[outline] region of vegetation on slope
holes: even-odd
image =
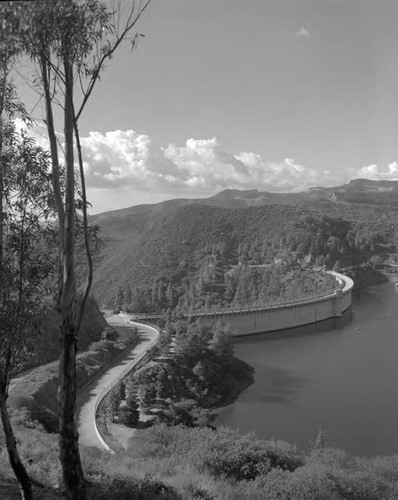
[[[152,211],[140,220],[140,230],[136,226],[130,236],[130,218],[121,216],[117,229],[110,225],[105,213],[99,221],[105,241],[102,256],[98,259],[94,289],[100,303],[120,303],[121,293],[125,302],[132,302],[135,310],[166,309],[169,305],[182,307],[203,306],[209,301],[207,285],[211,285],[210,305],[228,302],[226,291],[228,284],[227,273],[235,266],[270,266],[279,261],[296,264],[305,262],[309,267],[346,268],[369,262],[371,255],[395,252],[398,230],[398,210],[391,208],[333,203],[329,201],[304,202],[297,206],[283,205],[267,205],[233,209],[193,203],[167,211],[165,217]],[[218,292],[213,285],[219,286]]]
[[[92,491],[113,494],[112,498],[127,498],[133,495],[143,498],[279,498],[298,500],[311,498],[394,499],[397,493],[397,457],[389,457],[368,460],[349,457],[345,453],[320,446],[309,452],[299,451],[292,445],[259,442],[253,437],[241,438],[231,431],[203,429],[169,428],[161,427],[137,433],[137,439],[126,452],[115,457],[88,450],[84,451],[84,465]],[[208,227],[212,238],[211,254],[205,254],[205,263],[201,269],[202,279],[211,268],[217,269],[217,252],[224,255],[227,263],[236,266],[241,259],[242,266],[228,269],[233,272],[247,274],[249,283],[258,272],[256,266],[272,264],[284,254],[294,253],[296,259],[305,259],[312,264],[344,265],[348,262],[359,263],[369,259],[372,254],[391,251],[395,242],[394,228],[396,223],[393,216],[388,220],[372,209],[371,216],[367,219],[368,207],[363,210],[363,219],[354,220],[352,213],[344,219],[331,208],[328,218],[319,211],[309,213],[307,209],[294,210],[289,207],[255,207],[239,211],[238,227],[246,239],[241,241],[236,237],[238,230],[232,225],[228,234],[218,234],[203,222],[204,230]],[[60,483],[60,472],[54,435],[45,431],[44,423],[49,431],[54,418],[54,397],[41,399],[44,418],[35,406],[21,405],[13,413],[22,455],[28,462],[29,473],[37,480],[54,487]],[[170,370],[183,381],[190,369],[191,388],[204,388],[198,399],[203,396],[206,385],[213,387],[213,376],[218,375],[216,363],[209,368],[201,359],[191,366],[185,359],[181,366],[162,367],[162,371]],[[188,221],[181,234],[173,225],[174,216],[159,223],[150,239],[142,243],[142,252],[146,251],[148,242],[158,242],[161,235],[172,229],[179,238],[188,231],[199,250],[206,238],[195,240],[195,231]],[[175,260],[164,272],[153,268],[147,272],[155,279],[173,276]],[[180,248],[177,253],[178,266],[181,256],[197,255],[195,248],[186,249],[191,244],[180,239]],[[221,209],[219,232],[229,221],[235,225],[234,211]],[[53,394],[56,385],[50,376],[47,384],[32,400]],[[171,257],[176,245],[165,238],[164,243],[167,252],[159,257]],[[2,453],[0,467],[4,474],[10,475]],[[235,253],[229,253],[231,249],[222,250],[224,240],[230,241]],[[267,230],[255,224],[256,217],[260,214]],[[150,264],[156,255],[143,255],[144,261]],[[32,417],[31,411],[37,411],[38,417]],[[165,378],[165,383],[163,390],[169,390]],[[214,361],[207,353],[206,360]],[[156,435],[156,443],[150,440]],[[188,442],[188,450],[182,446]],[[194,450],[192,459],[189,449]],[[177,449],[175,454],[169,447]],[[199,220],[194,218],[194,226]]]
[[[287,443],[279,441],[259,441],[252,435],[241,436],[238,432],[223,428],[215,430],[207,429],[189,429],[181,426],[169,427],[163,425],[140,432],[132,441],[121,462],[134,467],[142,462],[156,477],[183,490],[183,498],[245,499],[290,500],[325,499],[329,498],[362,500],[393,499],[397,495],[398,473],[398,456],[370,459],[351,457],[342,451],[327,448],[321,439],[307,452]]]
[[[148,363],[132,374],[127,382],[127,395],[136,392],[142,412],[155,414],[157,422],[166,422],[171,425],[181,423],[192,426],[209,425],[213,415],[208,410],[233,401],[240,392],[253,382],[252,368],[233,356],[233,349],[229,327],[220,322],[212,325],[200,322],[190,323],[180,320],[173,324],[168,324],[166,333],[162,334],[157,346],[152,353],[152,361]]]
[[[35,339],[35,343],[29,355],[25,357],[19,368],[19,372],[45,364],[55,360],[59,357],[60,349],[60,345],[58,333],[60,318],[54,306],[48,306],[39,321],[39,331]],[[94,342],[98,342],[101,338],[102,333],[109,327],[102,313],[98,308],[96,301],[90,297],[87,302],[86,309],[83,318],[81,331],[79,335],[78,348],[80,352],[85,350]]]
[[[57,432],[58,426],[57,407],[58,403],[57,399],[59,368],[58,360],[51,363],[38,367],[19,377],[13,381],[11,394],[9,398],[9,404],[11,412],[24,413],[24,425],[29,428],[30,422],[36,422],[50,432]],[[78,355],[76,364],[77,380],[77,389],[80,390],[96,376],[103,368],[119,357],[127,347],[132,347],[137,341],[136,337],[132,336],[128,339],[116,341],[103,340],[92,344],[88,350]]]
[[[253,434],[243,435],[230,429],[189,428],[181,425],[170,427],[163,424],[136,433],[125,451],[113,455],[93,449],[82,449],[82,460],[89,487],[89,498],[98,498],[154,500],[158,499],[183,500],[211,499],[217,500],[394,500],[398,494],[398,456],[367,458],[351,456],[340,450],[328,447],[320,435],[308,450],[301,450],[287,442],[271,440],[267,441],[257,440]],[[21,450],[24,457],[29,458],[28,469],[34,479],[50,488],[55,498],[59,488],[60,469],[55,442],[51,435],[44,434],[33,424],[30,432],[20,436],[23,440]],[[0,455],[0,471],[6,480],[10,475],[4,457]]]

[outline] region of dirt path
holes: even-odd
[[[116,366],[112,366],[95,380],[78,395],[77,402],[79,444],[86,446],[93,446],[102,449],[107,449],[102,439],[99,435],[95,423],[95,415],[97,400],[101,398],[105,389],[125,371],[128,365],[131,369],[138,362],[142,354],[152,346],[158,335],[155,329],[149,326],[137,323],[128,323],[128,316],[122,315],[116,315],[107,318],[108,323],[116,329],[120,328],[133,330],[137,326],[139,337],[139,343],[119,361]]]

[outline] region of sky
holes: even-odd
[[[398,179],[398,2],[393,0],[153,0],[136,29],[145,35],[133,52],[127,43],[118,52],[105,71],[80,122],[88,190],[94,213],[179,197],[210,197],[225,188],[252,189],[281,192],[298,191],[317,185],[330,186],[342,184],[354,178]],[[34,108],[34,115],[42,115],[41,103]],[[32,110],[37,101],[30,96],[27,103]]]

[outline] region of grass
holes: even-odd
[[[252,435],[242,435],[230,429],[187,428],[182,426],[170,427],[160,425],[144,430],[138,430],[129,443],[127,449],[114,455],[92,448],[82,448],[81,453],[90,499],[169,500],[337,500],[396,500],[398,496],[398,456],[367,458],[351,456],[343,451],[325,447],[303,450],[283,441],[259,441]],[[32,424],[30,428],[19,431],[20,450],[29,473],[35,481],[45,484],[46,488],[37,498],[59,498],[61,478],[57,444],[53,435],[46,433],[42,427]],[[10,481],[12,477],[4,451],[0,455],[0,475],[5,479],[0,481],[0,499],[2,489],[13,491],[13,487],[4,481]]]
[[[305,451],[283,441],[259,441],[252,435],[241,436],[235,431],[221,428],[216,431],[209,429],[191,429],[180,426],[170,427],[160,425],[144,431],[138,431],[126,451],[113,456],[97,453],[87,450],[84,455],[84,465],[90,475],[102,470],[122,482],[128,479],[143,480],[147,478],[166,487],[183,499],[254,500],[391,500],[398,498],[398,456],[378,457],[371,459],[350,456],[343,451],[325,447]]]
[[[49,432],[56,432],[58,423],[57,410],[58,368],[58,362],[53,362],[32,370],[12,381],[9,402],[11,413],[15,410],[27,410],[26,418],[23,423],[26,427],[31,422],[38,422]],[[131,336],[117,342],[106,340],[97,342],[91,345],[89,350],[77,356],[77,384],[78,390],[83,388],[90,382],[107,366],[121,355],[127,348],[131,348],[137,341],[137,337]]]

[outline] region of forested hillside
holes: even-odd
[[[32,346],[33,351],[25,361],[23,368],[28,368],[50,362],[58,358],[60,351],[60,345],[58,333],[60,318],[54,307],[50,307],[42,317],[39,323],[39,328],[40,332],[35,341],[34,346]],[[83,318],[81,333],[79,337],[78,350],[83,351],[93,343],[99,341],[102,333],[108,326],[103,314],[100,312],[96,303],[93,299],[89,298]]]
[[[227,304],[251,304],[296,299],[297,295],[306,296],[328,290],[325,282],[319,284],[311,269],[322,267],[339,269],[368,262],[373,254],[395,253],[398,230],[398,210],[390,206],[341,202],[328,198],[330,191],[316,189],[307,193],[276,195],[254,191],[226,191],[215,197],[203,200],[175,200],[154,205],[145,205],[94,216],[92,222],[100,225],[103,248],[97,260],[94,293],[101,304],[113,305],[130,304],[134,310],[161,310],[178,306],[188,308],[217,307]],[[392,189],[370,183],[371,194],[393,193]],[[364,182],[353,183],[359,186],[364,193]],[[251,289],[245,288],[244,282],[252,284]],[[277,283],[280,290],[273,290]]]

